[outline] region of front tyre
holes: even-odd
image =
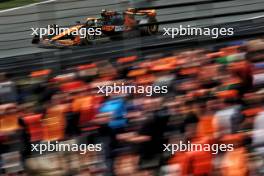
[[[81,44],[83,45],[87,45],[92,44],[97,38],[98,40],[98,36],[94,35],[91,35],[87,34],[85,38],[82,38]]]
[[[155,24],[148,26],[147,30],[147,34],[150,35],[156,35],[154,34],[158,33],[159,28],[158,24]],[[157,22],[156,20],[155,23]]]
[[[34,44],[39,44],[40,40],[40,39],[39,35],[35,35],[33,38],[31,43]]]

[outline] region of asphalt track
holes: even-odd
[[[43,27],[55,23],[61,26],[65,26],[76,23],[74,21],[84,21],[86,17],[93,16],[98,16],[102,8],[107,9],[111,9],[121,11],[132,5],[130,3],[119,0],[59,0],[54,2],[30,7],[7,12],[0,13],[0,58],[11,56],[22,55],[26,54],[53,51],[57,53],[64,52],[73,52],[70,50],[66,51],[37,48],[37,47],[31,44],[31,37],[32,30],[29,28]],[[201,25],[201,26],[241,20],[251,18],[258,16],[264,16],[264,0],[232,0],[234,1],[219,2],[181,7],[173,7],[157,10],[158,14],[158,21],[175,20],[210,15],[214,18],[199,20],[193,20],[184,22],[167,24],[161,25],[160,28],[167,27],[176,27],[181,24],[194,26]],[[204,0],[156,0],[146,5],[148,6],[171,5],[180,4],[188,2],[199,2]],[[225,17],[213,17],[220,14],[253,11],[251,10],[258,11],[257,13],[242,14]],[[88,46],[91,50],[101,47],[110,47],[113,45],[120,45],[120,42],[107,42],[109,43],[90,46]],[[133,39],[133,44],[140,43],[145,40],[153,40],[148,37],[144,38]],[[132,43],[131,39],[122,40],[121,44]],[[156,36],[152,38],[158,38]]]

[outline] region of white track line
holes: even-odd
[[[44,4],[57,1],[58,0],[46,0],[48,1],[38,2],[40,3],[35,3],[31,4],[18,7],[8,9],[4,10],[1,10],[0,13],[8,12],[20,9],[22,9],[34,6],[42,4]]]
[[[252,18],[247,18],[247,20],[252,20],[262,18],[264,17],[264,15],[259,15],[261,16],[250,17]]]

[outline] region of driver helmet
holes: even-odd
[[[101,14],[102,17],[106,17],[107,15],[106,16],[107,10],[106,9],[102,9]]]

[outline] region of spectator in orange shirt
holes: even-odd
[[[221,163],[221,169],[222,175],[227,176],[248,176],[249,174],[249,166],[247,152],[246,148],[242,145],[243,140],[243,136],[239,134],[235,134],[233,135],[229,135],[224,138],[223,137],[223,141],[230,144],[234,144],[234,150],[232,151],[227,151],[224,155],[223,159]]]
[[[208,100],[206,104],[207,105],[202,105],[203,112],[204,113],[200,115],[198,124],[197,125],[197,132],[196,137],[201,138],[205,137],[208,138],[213,139],[216,132],[216,127],[214,113],[214,103],[217,101],[215,100]]]

